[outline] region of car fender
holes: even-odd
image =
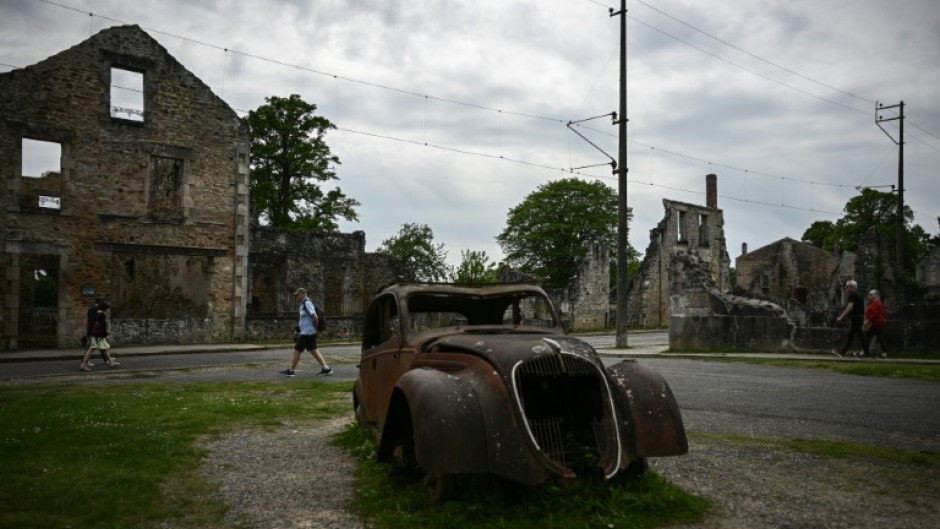
[[[541,465],[524,439],[503,379],[485,362],[477,359],[464,358],[463,369],[450,372],[428,368],[416,368],[403,375],[396,384],[380,446],[380,457],[387,456],[403,438],[403,428],[412,428],[416,462],[424,471],[440,474],[468,474],[489,472],[525,483],[536,484],[549,478],[551,474]]]
[[[642,458],[649,457],[680,455],[688,452],[688,443],[680,411],[676,400],[667,382],[658,372],[633,360],[626,360],[607,368],[621,397],[620,400],[630,421],[629,430],[632,434],[632,439],[628,439],[628,446],[632,446],[636,457]]]

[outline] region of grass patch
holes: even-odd
[[[814,369],[823,369],[852,375],[921,380],[935,382],[940,382],[940,365],[928,364],[906,364],[876,361],[841,361],[833,356],[833,360],[810,360],[743,357],[713,356],[696,357],[706,361],[731,362],[741,362],[782,367]]]
[[[878,459],[899,463],[926,466],[940,466],[940,453],[932,452],[917,452],[886,446],[861,444],[848,441],[793,439],[794,440],[750,437],[740,435],[720,434],[690,433],[689,436],[693,438],[734,442],[741,444],[755,445],[767,448],[775,448],[807,453],[830,458],[845,458],[856,457]]]
[[[200,528],[221,527],[226,506],[205,500],[212,486],[200,477],[198,467],[204,452],[198,446],[199,439],[243,428],[278,428],[285,419],[297,423],[311,422],[348,411],[349,385],[318,383],[273,385],[269,383],[190,383],[129,386],[37,386],[0,388],[0,529],[34,529],[54,527],[109,528],[176,526]]]
[[[670,484],[651,471],[638,480],[609,483],[583,481],[567,486],[524,487],[491,478],[471,478],[455,499],[441,504],[431,504],[418,476],[375,461],[376,449],[372,439],[354,425],[350,425],[334,441],[345,448],[359,461],[356,477],[358,493],[354,505],[358,513],[379,529],[466,529],[483,527],[520,529],[649,528],[700,520],[711,505],[707,500],[693,496]]]

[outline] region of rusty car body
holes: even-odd
[[[354,387],[354,407],[358,423],[376,436],[379,461],[403,459],[425,471],[432,495],[446,495],[458,475],[488,473],[530,485],[552,480],[566,481],[593,474],[609,479],[623,473],[642,472],[648,457],[685,454],[688,446],[680,412],[668,384],[657,372],[630,359],[606,368],[595,350],[583,341],[566,335],[552,301],[540,287],[522,283],[478,285],[396,283],[383,290],[371,303],[366,316],[358,378]]]

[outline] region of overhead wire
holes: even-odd
[[[300,70],[349,82],[423,98],[476,109],[534,119],[554,122],[564,124],[561,119],[524,112],[514,111],[427,94],[345,76],[331,73],[304,66],[228,48],[191,38],[171,33],[154,28],[146,28],[148,31],[215,49],[226,53],[235,53],[253,59]],[[678,41],[725,62],[776,83],[803,93],[812,97],[860,112],[858,109],[824,98],[785,84],[743,67],[682,40],[631,16],[627,16],[636,22],[653,30]],[[558,171],[562,171],[597,178],[612,178],[571,171],[571,170],[506,157],[499,155],[494,155],[441,146],[423,142],[428,147],[450,150],[457,153],[501,159],[516,163]],[[818,185],[825,185],[843,187],[842,185],[782,177],[758,171],[752,171],[723,164],[712,162],[666,149],[658,148],[663,152],[717,166],[745,172],[751,174],[802,182]],[[121,24],[127,24],[127,22],[110,17],[85,11],[49,0],[36,0],[47,4]],[[384,135],[346,129],[349,132],[411,143],[421,144],[423,143]],[[695,191],[659,185],[661,187],[695,193]],[[592,0],[587,0],[597,5],[609,7],[602,3]],[[630,140],[634,143],[652,148],[654,147]],[[737,200],[733,197],[724,197],[733,200]],[[792,209],[806,209],[793,207]],[[17,67],[12,65],[6,65],[15,68]],[[669,15],[664,15],[677,20]],[[829,86],[815,81],[824,86]],[[820,211],[814,209],[808,211]],[[650,185],[655,185],[651,181]]]

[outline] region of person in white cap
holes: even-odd
[[[851,345],[854,338],[857,335],[862,345],[863,351],[862,356],[868,356],[868,343],[862,331],[862,326],[864,318],[864,306],[862,298],[858,291],[857,283],[853,280],[848,280],[845,286],[847,296],[846,306],[842,313],[835,319],[838,324],[848,316],[850,324],[846,342],[841,351],[832,350],[838,356],[844,356]]]
[[[280,372],[283,376],[293,377],[303,351],[309,351],[321,367],[318,376],[329,376],[333,374],[333,369],[329,367],[317,346],[317,333],[318,317],[313,303],[307,296],[306,289],[298,288],[294,293],[295,299],[299,304],[299,320],[293,334],[295,342],[291,364],[290,368]]]

